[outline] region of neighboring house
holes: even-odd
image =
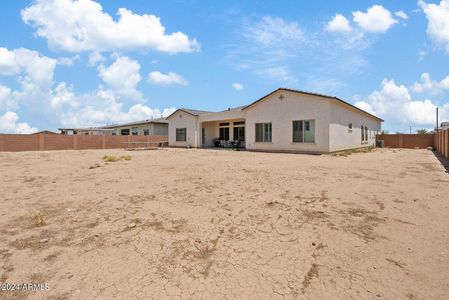
[[[448,129],[449,127],[449,122],[443,122],[442,121],[441,126],[440,128],[444,130],[444,129]]]
[[[168,121],[164,118],[159,118],[161,119],[145,120],[141,121],[122,124],[112,125],[101,127],[104,129],[112,130],[112,135],[157,135],[168,136]]]
[[[60,134],[63,135],[111,135],[113,130],[100,128],[93,127],[95,128],[58,128],[59,131],[60,129]]]
[[[160,119],[146,120],[122,124],[118,124],[105,126],[101,127],[85,128],[59,128],[61,134],[66,135],[153,135],[159,135],[168,136],[168,121],[166,121],[164,117]]]
[[[219,112],[209,112],[180,108],[167,117],[169,124],[169,145],[175,147],[213,147],[217,141],[231,141],[240,140],[247,150],[260,151],[319,153],[324,153],[375,145],[375,135],[380,133],[383,120],[336,97],[329,96],[282,88],[280,88],[248,105]]]
[[[54,135],[58,135],[58,133],[52,131],[46,130],[42,130],[44,131],[39,131],[32,134],[43,134]]]

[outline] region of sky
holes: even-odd
[[[87,127],[128,122],[166,116],[180,107],[216,111],[248,104],[278,88],[283,87],[336,96],[384,119],[382,128],[391,132],[407,132],[422,128],[433,129],[436,123],[434,110],[439,107],[441,121],[449,121],[449,0],[391,1],[306,1],[168,0],[164,1],[134,0],[97,1],[91,0],[22,0],[18,1],[1,1],[0,36],[0,133],[31,133],[40,130],[55,130],[60,127]]]

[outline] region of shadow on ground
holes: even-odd
[[[435,156],[439,161],[445,169],[447,174],[448,172],[449,174],[449,160],[443,156],[443,155],[436,151],[432,151]]]

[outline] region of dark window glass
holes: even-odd
[[[219,129],[219,139],[222,140],[229,140],[229,127],[224,127]]]
[[[177,128],[176,131],[176,141],[178,141],[185,142],[186,140],[186,128]]]

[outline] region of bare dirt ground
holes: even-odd
[[[0,153],[0,283],[44,282],[49,284],[49,291],[27,292],[0,291],[0,298],[61,299],[136,299],[148,298],[245,299],[449,299],[449,175],[430,150],[379,150],[342,157],[201,150],[166,149],[164,150],[128,152],[119,150],[68,151],[13,153]],[[132,155],[131,159],[105,163],[103,155]]]

